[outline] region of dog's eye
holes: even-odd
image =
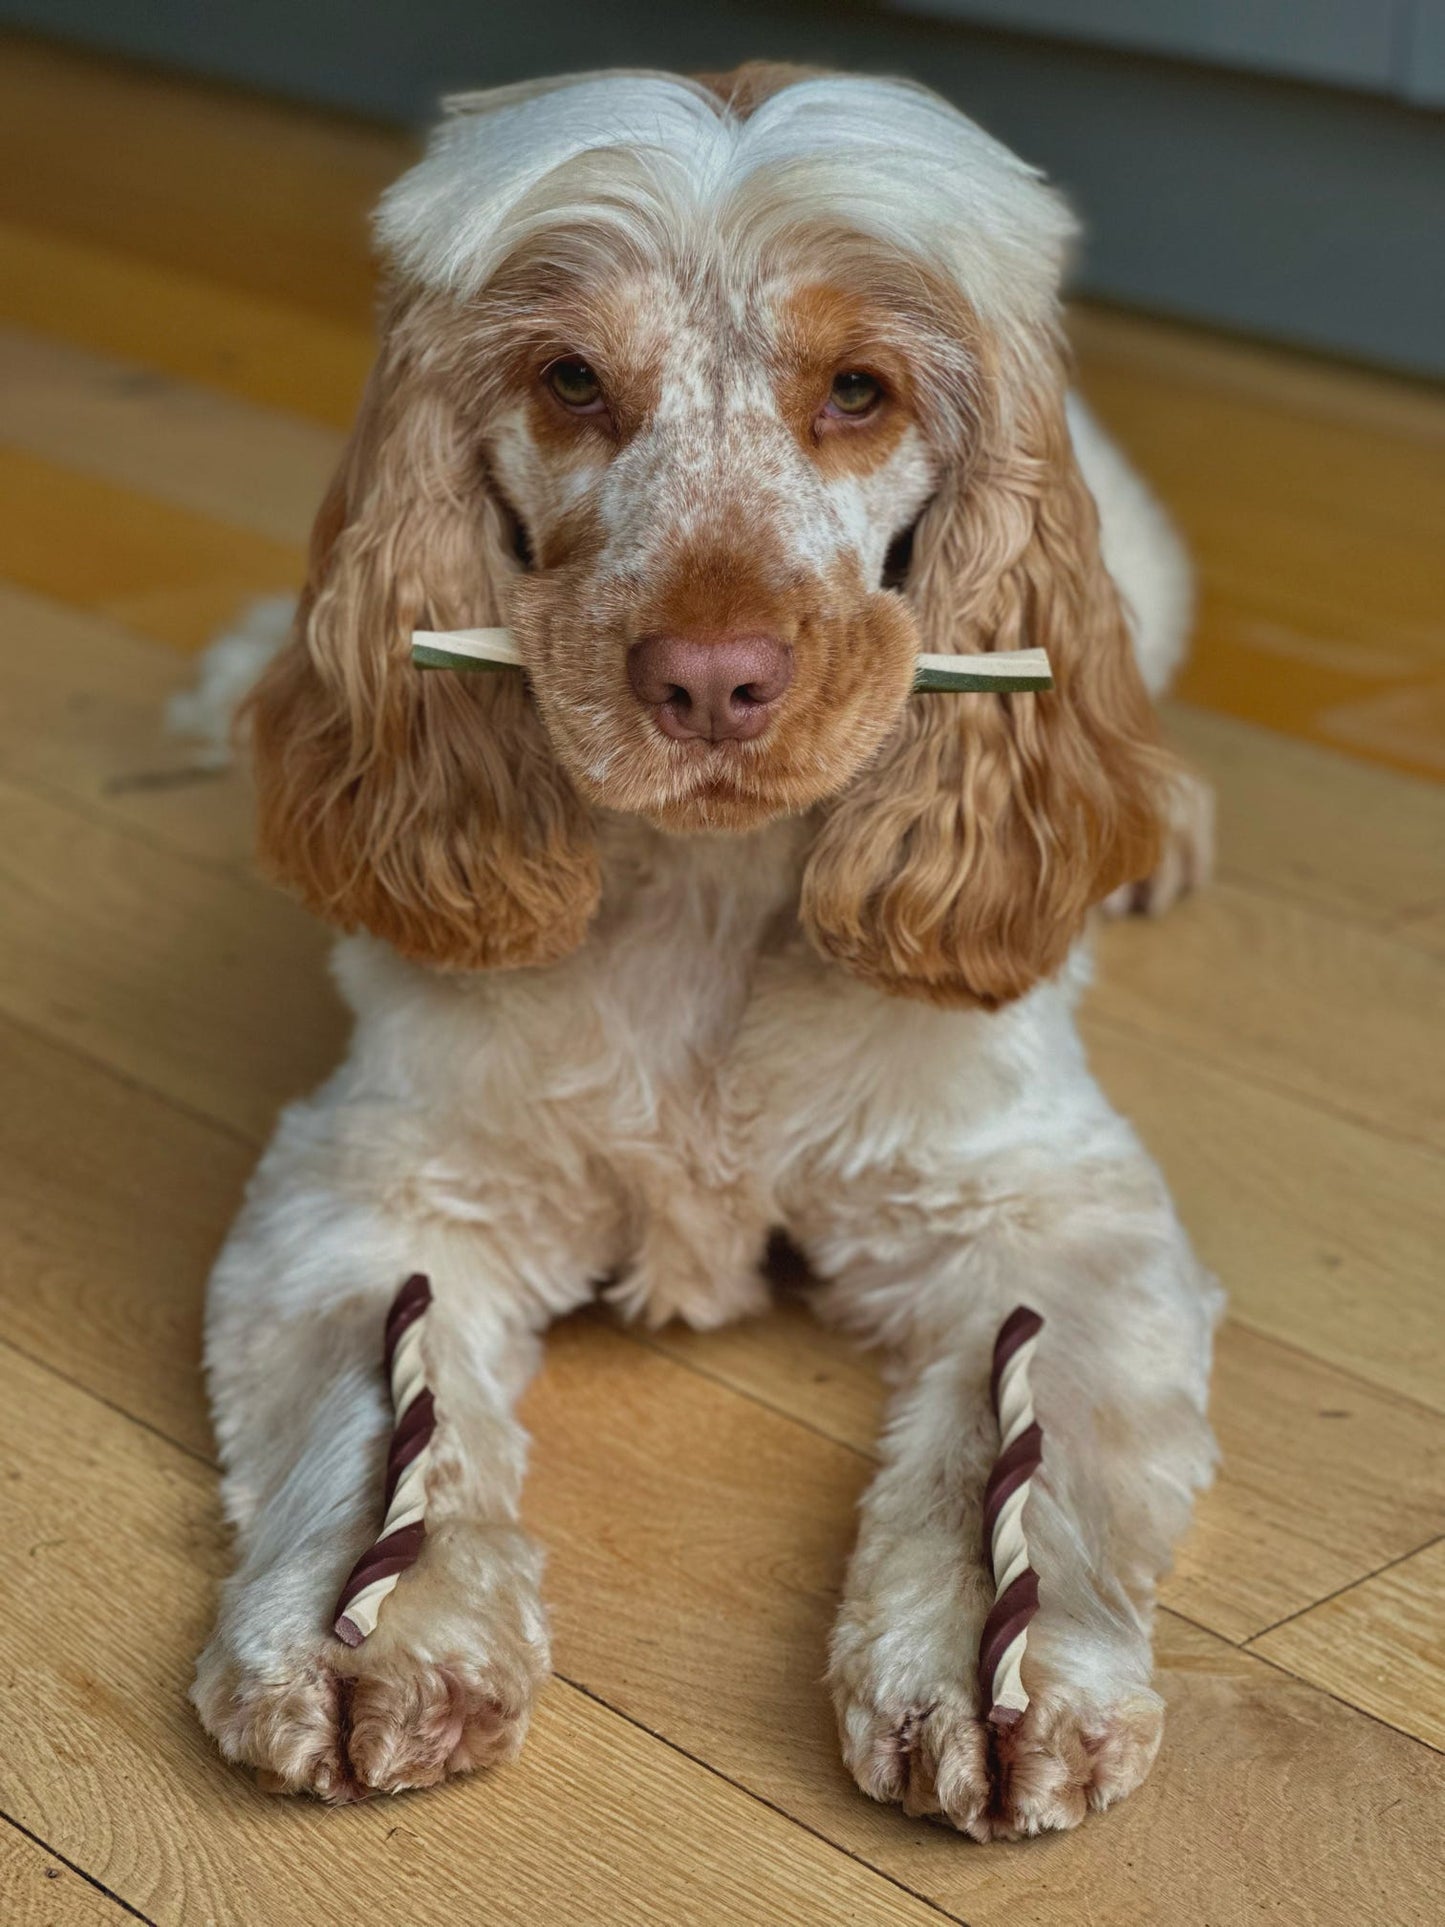
[[[845,370],[835,375],[830,392],[829,407],[831,411],[851,419],[859,419],[873,412],[882,398],[883,392],[881,383],[873,376],[860,370]]]
[[[600,380],[587,362],[581,358],[571,357],[556,360],[545,371],[544,379],[554,395],[568,408],[578,412],[596,412],[602,408],[602,390]]]

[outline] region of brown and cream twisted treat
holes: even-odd
[[[1034,1413],[1029,1369],[1044,1318],[1022,1305],[1008,1316],[995,1342],[990,1393],[1000,1429],[1000,1450],[985,1487],[983,1531],[995,1581],[995,1597],[981,1636],[978,1674],[981,1705],[991,1726],[1006,1729],[1017,1722],[1030,1704],[1020,1676],[1029,1625],[1038,1610],[1038,1578],[1031,1564],[1022,1518],[1033,1480],[1042,1460],[1042,1433]]]
[[[430,1446],[436,1423],[434,1396],[425,1381],[420,1342],[433,1295],[427,1276],[414,1273],[398,1291],[385,1321],[384,1366],[390,1387],[395,1423],[387,1460],[383,1523],[379,1537],[359,1558],[337,1600],[333,1631],[349,1647],[359,1646],[375,1628],[380,1609],[405,1570],[417,1560],[425,1535],[425,1490]]]

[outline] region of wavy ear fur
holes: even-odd
[[[503,513],[488,492],[474,440],[465,432],[443,370],[423,351],[428,334],[402,311],[390,327],[347,451],[317,518],[296,635],[262,679],[250,701],[263,864],[324,918],[347,929],[365,927],[416,960],[462,970],[548,963],[578,946],[597,902],[599,872],[588,816],[552,756],[525,684],[516,676],[422,674],[409,661],[411,630],[499,624],[499,590],[512,568]]]
[[[1056,680],[1052,691],[1009,696],[940,694],[913,698],[890,748],[831,809],[809,861],[801,904],[805,925],[820,951],[882,989],[952,1005],[993,1006],[1017,997],[1061,966],[1091,907],[1121,884],[1149,874],[1157,859],[1170,768],[1134,657],[1118,595],[1101,559],[1095,506],[1076,464],[1063,409],[1064,375],[1052,356],[1048,379],[1019,382],[1010,418],[983,423],[974,455],[949,475],[919,525],[907,592],[918,616],[924,650],[962,653],[1044,646]]]

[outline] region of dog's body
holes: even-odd
[[[767,354],[676,359],[703,312],[725,333],[716,278],[646,273],[677,300],[644,377],[614,372],[601,427],[584,362],[555,331],[534,351],[544,378],[565,365],[562,405],[491,395],[480,435],[487,480],[416,481],[418,420],[432,455],[449,448],[443,402],[417,371],[462,365],[447,340],[503,280],[511,327],[579,279],[616,327],[617,284],[548,243],[530,295],[509,252],[478,230],[445,143],[391,203],[389,249],[420,290],[395,308],[380,381],[319,533],[300,637],[270,670],[254,708],[265,841],[273,862],[335,921],[376,931],[341,943],[336,973],[358,1021],[346,1067],[284,1118],[211,1284],[207,1360],[240,1562],[197,1679],[197,1705],[226,1750],[280,1785],[339,1797],[424,1783],[514,1752],[548,1658],[536,1554],[517,1526],[524,1441],[511,1412],[546,1323],[605,1288],[626,1316],[712,1326],[763,1306],[763,1248],[782,1229],[813,1266],[820,1310],[891,1352],[901,1383],[832,1650],[832,1677],[846,1758],[864,1790],[987,1836],[1070,1824],[1138,1784],[1158,1747],[1162,1707],[1149,1682],[1152,1588],[1213,1457],[1204,1413],[1215,1291],[1192,1259],[1156,1170],[1090,1078],[1073,1026],[1083,910],[1160,866],[1139,806],[1087,788],[1136,780],[1158,824],[1192,791],[1152,778],[1142,687],[1159,690],[1182,649],[1188,577],[1153,503],[1078,405],[1041,432],[1055,452],[1019,462],[1023,394],[1000,406],[983,382],[1050,384],[1041,338],[1008,346],[1008,293],[976,260],[965,372],[950,401],[975,436],[966,485],[952,473],[912,385],[927,362],[886,341],[866,434],[823,411],[787,440],[788,344],[834,324],[760,273],[731,302],[744,334],[762,287]],[[1048,1319],[1034,1378],[1049,1447],[1028,1516],[1042,1599],[1025,1666],[1033,1706],[1001,1757],[988,1757],[972,1676],[991,1585],[979,1531],[982,1488],[996,1445],[985,1385],[999,1319],[1022,1300]],[[387,1417],[375,1353],[387,1300],[415,1270],[434,1280],[427,1369],[439,1403],[425,1548],[364,1647],[348,1654],[326,1630],[338,1583],[374,1530]],[[1039,744],[1029,698],[905,696],[917,642],[1012,647],[1020,620],[1056,659],[1058,736]],[[401,655],[410,628],[488,619],[505,599],[533,684],[420,695]],[[660,699],[636,659],[671,624],[785,672],[778,696],[759,670],[719,723],[665,669]],[[787,77],[711,86],[622,77],[583,88],[650,86],[652,108],[717,117],[735,151]],[[976,501],[1012,463],[1024,475],[984,591],[958,586],[954,489]],[[929,765],[925,798],[873,858],[897,880],[919,862],[944,881],[901,896],[860,851],[906,790],[896,759]],[[1089,516],[1076,571],[1037,560],[1083,503],[1080,466],[1102,513],[1102,550],[1132,610],[1132,648]],[[983,203],[1044,190],[962,121]],[[874,588],[894,538],[917,522],[908,598]],[[530,573],[495,560],[499,521],[485,485],[525,527]],[[883,83],[792,81],[799,98],[850,86],[904,114],[926,97]],[[1020,331],[1050,327],[1057,262],[1035,264]],[[929,837],[983,828],[1012,863],[1016,915],[999,849],[930,854]],[[927,819],[952,766],[971,821]],[[1021,613],[1000,602],[997,570],[1029,572]],[[386,497],[390,444],[407,446],[406,498]],[[1027,249],[1048,240],[1043,200],[1015,223]],[[732,512],[736,569],[719,569],[716,528]],[[875,311],[827,351],[849,367]],[[473,514],[477,555],[438,522]],[[1098,752],[1059,798],[1082,737]],[[1065,875],[1077,843],[1094,851],[1088,876]],[[546,92],[482,105],[524,115]],[[949,611],[929,608],[929,584],[949,576]]]

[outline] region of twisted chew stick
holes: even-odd
[[[425,1485],[430,1444],[435,1428],[434,1396],[425,1382],[420,1343],[432,1297],[429,1279],[416,1273],[398,1291],[386,1320],[383,1361],[390,1387],[395,1420],[387,1464],[383,1522],[379,1538],[362,1554],[343,1587],[335,1608],[334,1633],[348,1646],[357,1647],[374,1631],[382,1604],[396,1586],[401,1573],[417,1560],[425,1534]]]
[[[1022,1519],[1034,1475],[1041,1464],[1042,1434],[1034,1415],[1030,1377],[1032,1358],[1044,1320],[1035,1311],[1020,1305],[1006,1320],[995,1343],[990,1392],[1000,1428],[1001,1447],[985,1488],[983,1532],[995,1579],[995,1599],[981,1635],[978,1673],[980,1701],[993,1728],[1008,1729],[1021,1718],[1029,1703],[1020,1672],[1030,1623],[1038,1609],[1038,1578],[1031,1566]]]
[[[1005,693],[1051,689],[1052,676],[1046,651],[1035,649],[967,655],[919,654],[916,664],[912,693],[989,692]],[[522,668],[521,652],[509,631],[501,627],[447,632],[414,631],[412,636],[411,659],[417,668],[492,671]]]

